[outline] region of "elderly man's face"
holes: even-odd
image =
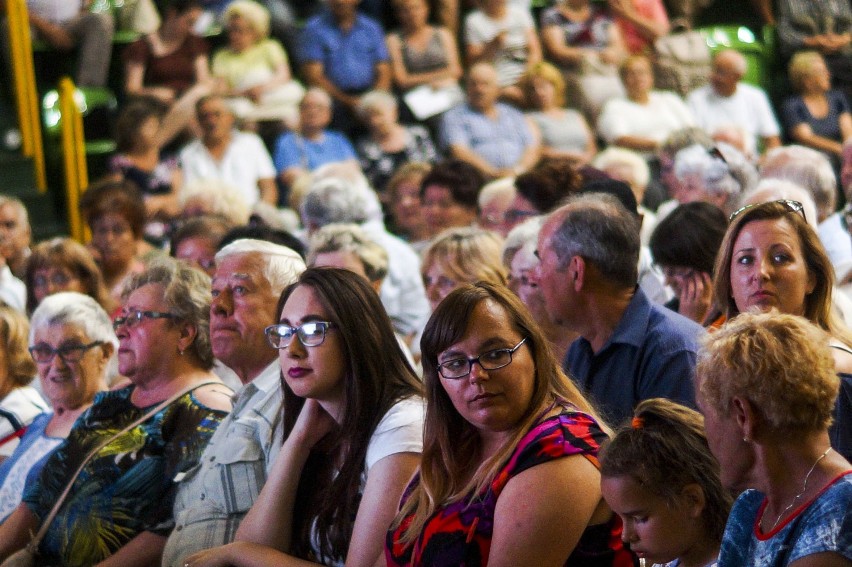
[[[302,127],[309,129],[324,129],[330,124],[332,116],[331,106],[329,101],[320,95],[309,93],[303,99],[300,104],[300,116]]]
[[[568,322],[569,316],[574,310],[571,299],[574,295],[572,283],[552,245],[553,237],[563,221],[565,216],[558,214],[549,217],[539,233],[536,254],[539,260],[539,264],[532,272],[532,283],[537,285],[544,302],[546,309],[554,323],[564,325]],[[582,317],[579,312],[574,315]]]
[[[716,93],[722,96],[730,96],[736,91],[736,87],[742,76],[736,60],[733,55],[723,53],[715,58],[709,80],[712,87]]]
[[[216,141],[226,137],[230,132],[234,124],[234,117],[232,112],[223,99],[213,98],[204,102],[198,109],[197,115],[203,134],[204,140]]]
[[[481,111],[486,111],[492,108],[498,99],[500,91],[496,71],[492,68],[481,66],[473,69],[470,73],[466,82],[468,99],[469,104],[475,109]]]
[[[11,204],[0,206],[0,254],[9,261],[13,261],[19,257],[30,244],[31,238],[31,232],[29,224],[22,219],[17,208]]]
[[[241,370],[267,364],[275,358],[276,353],[267,343],[264,333],[265,327],[275,323],[277,319],[276,307],[278,299],[264,273],[265,264],[262,255],[255,253],[229,255],[218,264],[212,280],[212,294],[210,331],[213,354],[245,381],[247,377],[242,374]]]

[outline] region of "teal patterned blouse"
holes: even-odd
[[[172,527],[172,505],[177,479],[197,462],[210,437],[226,413],[203,406],[189,392],[144,422],[106,446],[85,466],[39,547],[38,564],[77,566],[92,565],[108,557],[144,530],[167,536]],[[79,417],[67,439],[47,461],[37,482],[25,489],[23,501],[40,521],[47,515],[81,461],[97,445],[143,415],[152,408],[138,408],[130,402],[133,385],[119,390],[97,394],[92,407]]]

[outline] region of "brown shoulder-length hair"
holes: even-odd
[[[406,398],[422,395],[420,382],[401,349],[393,330],[392,324],[378,296],[366,279],[348,270],[328,267],[313,267],[304,271],[295,282],[286,288],[279,299],[277,310],[279,316],[286,302],[295,289],[302,286],[309,287],[328,313],[329,321],[335,324],[335,332],[339,333],[345,362],[344,391],[344,408],[341,422],[329,437],[313,449],[302,472],[297,490],[293,529],[293,554],[301,558],[311,558],[312,527],[315,521],[317,538],[322,555],[341,561],[345,560],[360,501],[361,482],[368,444],[379,422],[395,403]],[[305,401],[291,390],[282,375],[284,435],[289,436]]]
[[[112,213],[119,215],[127,221],[135,238],[140,240],[143,234],[145,219],[145,207],[143,197],[137,185],[127,180],[116,181],[107,178],[94,183],[88,187],[81,197],[79,205],[80,210],[90,228],[102,217],[107,214]]]
[[[835,280],[834,269],[828,256],[816,232],[807,222],[802,214],[793,210],[784,201],[771,201],[748,207],[735,216],[729,225],[715,263],[714,297],[717,305],[726,312],[727,318],[731,319],[740,313],[733,298],[731,282],[731,265],[734,245],[744,226],[753,221],[784,219],[791,224],[799,238],[803,256],[809,273],[814,276],[815,286],[812,292],[805,297],[804,317],[817,325],[848,346],[852,348],[852,332],[840,321],[833,308],[832,301],[832,292]]]
[[[32,252],[27,262],[25,273],[25,282],[27,289],[26,308],[28,315],[32,313],[38,305],[34,293],[34,284],[35,274],[38,270],[52,268],[65,268],[82,282],[85,294],[93,298],[108,313],[112,313],[117,306],[107,290],[100,270],[91,254],[85,246],[69,238],[59,237],[40,243],[33,247]]]
[[[11,384],[0,384],[0,400],[11,390],[28,385],[35,377],[37,368],[28,350],[29,324],[27,317],[17,310],[4,303],[0,302],[0,339],[6,352],[8,376]]]
[[[562,370],[543,332],[519,299],[505,286],[484,282],[464,284],[452,292],[439,304],[426,325],[421,341],[423,376],[427,405],[424,429],[424,441],[419,482],[397,516],[394,527],[406,516],[415,515],[403,538],[408,542],[416,539],[429,517],[442,505],[481,491],[489,484],[547,405],[558,399],[564,399],[582,411],[591,414],[605,427],[590,403]],[[438,372],[438,356],[463,337],[475,309],[483,301],[490,301],[499,305],[515,330],[524,338],[534,360],[533,394],[528,408],[516,426],[511,439],[494,455],[483,462],[479,460],[481,439],[475,428],[460,415],[442,386]]]

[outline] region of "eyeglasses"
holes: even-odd
[[[803,219],[807,220],[805,216],[804,209],[802,203],[794,200],[782,199],[774,201],[745,205],[732,213],[729,218],[729,222],[733,222],[740,214],[754,207],[764,205],[768,203],[776,203],[782,205],[792,212],[800,214]]]
[[[77,276],[58,271],[48,275],[42,274],[36,275],[33,279],[33,286],[42,288],[50,284],[56,287],[63,288],[70,282],[73,280],[78,280]]]
[[[29,347],[29,351],[34,361],[42,364],[52,362],[55,356],[58,355],[67,364],[79,362],[87,351],[94,347],[104,344],[103,341],[97,341],[84,345],[66,345],[55,349],[46,344],[42,343]]]
[[[166,312],[134,310],[113,319],[113,329],[117,331],[120,326],[124,325],[128,328],[136,327],[144,319],[174,319],[178,317],[174,314]]]
[[[515,352],[526,340],[526,336],[518,344],[511,348],[497,349],[485,352],[474,358],[467,358],[463,357],[449,360],[438,365],[438,370],[441,376],[446,379],[458,379],[467,376],[471,371],[474,363],[478,363],[483,370],[494,370],[502,368],[508,365],[512,362],[512,357]]]
[[[534,217],[539,215],[540,213],[536,211],[514,209],[510,209],[504,214],[504,218],[506,222],[514,223],[519,221],[523,219]]]
[[[335,324],[331,322],[316,321],[314,322],[308,322],[296,327],[284,324],[276,324],[266,327],[264,332],[270,345],[276,349],[288,348],[296,334],[303,346],[313,347],[321,345],[325,339],[326,333],[329,329],[336,328]]]

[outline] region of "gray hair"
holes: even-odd
[[[536,243],[539,233],[545,219],[543,216],[537,216],[528,219],[511,229],[504,240],[502,252],[502,263],[509,269],[514,256],[526,245],[532,243]]]
[[[781,179],[794,182],[810,192],[817,207],[818,223],[833,213],[836,203],[837,181],[830,161],[824,154],[816,150],[799,145],[791,145],[771,149],[765,154],[760,170],[760,176],[764,179],[768,178]]]
[[[307,268],[300,255],[288,247],[269,242],[253,239],[238,239],[222,248],[215,256],[217,265],[227,258],[233,256],[255,254],[261,257],[264,264],[262,274],[270,285],[274,296],[280,295],[284,288],[296,281],[301,273]]]
[[[177,319],[193,325],[196,330],[196,337],[189,349],[197,358],[204,369],[212,368],[214,361],[209,332],[211,293],[211,280],[207,274],[183,262],[170,257],[158,257],[150,262],[148,266],[143,272],[133,275],[122,290],[122,300],[126,300],[133,291],[150,284],[159,285],[163,287],[163,298],[169,312],[175,315]]]
[[[753,205],[775,200],[781,200],[785,199],[797,201],[802,204],[805,217],[808,223],[816,231],[818,225],[816,207],[812,196],[807,190],[794,182],[781,179],[762,179],[755,188],[742,196],[741,205]]]
[[[97,301],[91,297],[77,292],[59,292],[45,297],[32,314],[30,327],[29,342],[33,343],[36,332],[47,326],[56,325],[69,325],[81,329],[90,340],[112,344],[114,348],[118,349],[118,340],[114,331],[110,317]]]
[[[318,254],[334,252],[346,252],[354,254],[362,264],[367,277],[372,283],[382,280],[387,276],[389,263],[388,254],[384,248],[369,237],[360,226],[353,224],[331,224],[323,227],[313,234],[310,241],[310,249],[308,255],[308,264],[313,265]]]
[[[397,111],[398,105],[396,98],[389,92],[381,90],[373,90],[361,96],[357,109],[358,114],[362,117],[366,116],[369,111],[378,108],[383,108]]]
[[[361,172],[356,174],[344,171],[344,175],[330,175],[330,170],[321,167],[313,175],[313,179],[301,205],[302,224],[309,229],[318,228],[334,223],[345,223],[362,224],[368,221],[381,219],[381,206],[377,196]]]
[[[741,152],[729,144],[719,143],[716,147],[724,159],[711,155],[704,146],[696,144],[680,150],[675,157],[675,174],[682,182],[688,175],[695,175],[700,178],[705,189],[709,194],[734,196],[749,190],[756,184],[758,177],[755,169]]]
[[[603,276],[612,283],[626,287],[634,287],[638,280],[638,263],[640,247],[639,227],[636,215],[629,211],[612,195],[601,193],[589,193],[574,196],[548,217],[559,220],[559,225],[551,237],[551,247],[559,260],[561,267],[565,267],[573,256],[580,256],[593,263]]]
[[[18,198],[13,196],[0,194],[0,207],[7,205],[11,205],[16,210],[20,224],[29,225],[29,216],[25,204]]]
[[[482,208],[493,200],[503,196],[516,195],[515,177],[503,177],[490,182],[484,185],[481,189],[478,196],[478,206]]]
[[[597,154],[592,162],[592,166],[598,169],[604,170],[613,165],[623,165],[628,167],[630,171],[631,179],[625,180],[628,184],[646,188],[650,180],[650,171],[647,162],[636,152],[628,149],[612,146]]]

